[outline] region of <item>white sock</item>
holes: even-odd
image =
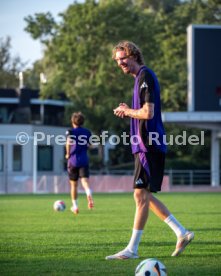
[[[78,208],[78,205],[77,200],[72,200],[73,208],[76,209]]]
[[[186,230],[172,214],[168,216],[164,221],[175,233],[178,238],[182,236],[186,233]]]
[[[126,248],[130,250],[132,252],[136,254],[137,254],[139,244],[143,231],[144,230],[139,230],[133,229],[132,235],[129,243],[127,247]]]
[[[89,189],[85,189],[85,192],[87,196],[91,196],[92,194],[91,190],[88,188]]]

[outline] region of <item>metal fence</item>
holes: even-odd
[[[0,194],[21,193],[54,193],[69,192],[69,188],[67,172],[60,175],[49,174],[37,175],[35,182],[32,174],[25,173],[19,175],[14,173],[12,174],[0,174]],[[126,190],[132,187],[131,183],[133,182],[133,170],[103,170],[101,171],[91,171],[90,181],[93,187],[94,191],[103,192],[113,191],[113,189],[116,191]],[[211,187],[211,170],[166,170],[164,180],[166,180],[166,185],[167,189],[174,187],[190,187],[194,188],[198,186]]]
[[[211,171],[209,170],[175,170],[171,169],[165,171],[165,175],[169,175],[169,181],[171,186],[176,185],[191,185],[189,186],[196,185],[211,185]],[[92,174],[101,174],[120,175],[133,175],[133,170],[103,170],[101,171],[92,171]],[[220,182],[221,184],[221,180],[220,178]]]
[[[197,185],[210,185],[211,183],[211,171],[209,170],[174,170],[170,169],[172,170],[166,170],[166,172],[165,172],[169,177],[170,184],[171,186],[178,185],[190,185],[188,186]]]

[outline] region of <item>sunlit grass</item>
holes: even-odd
[[[213,193],[204,194],[182,193],[162,194],[157,195],[169,208],[174,215],[189,229],[195,231],[195,238],[192,243],[180,257],[174,258],[170,257],[176,242],[176,237],[167,225],[151,214],[145,229],[139,249],[140,260],[106,261],[105,256],[115,253],[125,247],[130,238],[135,207],[132,194],[98,194],[94,195],[95,203],[95,208],[92,212],[87,209],[87,204],[85,195],[79,195],[79,202],[80,212],[77,217],[70,212],[70,199],[68,195],[0,195],[0,275],[107,275],[134,275],[135,268],[142,259],[153,257],[158,258],[166,265],[169,275],[221,275],[221,242],[220,238],[221,228],[221,195]],[[59,198],[66,202],[67,207],[64,212],[56,212],[52,210],[53,202]]]

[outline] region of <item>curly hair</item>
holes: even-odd
[[[121,41],[115,46],[114,47],[112,53],[112,58],[115,59],[116,53],[116,52],[120,50],[121,51],[126,51],[124,52],[128,55],[126,56],[131,56],[135,58],[135,59],[139,65],[143,65],[144,63],[144,59],[142,54],[141,51],[137,45],[132,42],[128,41],[124,40],[126,41]]]
[[[85,117],[84,116],[81,112],[76,112],[72,114],[71,119],[72,124],[74,124],[78,126],[80,126],[84,124]]]

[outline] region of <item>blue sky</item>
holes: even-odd
[[[23,18],[29,15],[34,15],[35,13],[46,12],[51,12],[54,17],[58,20],[57,14],[67,9],[68,6],[74,2],[73,0],[36,0],[38,1],[30,0],[0,0],[0,38],[5,38],[10,35],[11,39],[11,43],[12,47],[11,52],[12,56],[19,55],[22,61],[27,63],[27,67],[31,67],[32,63],[36,60],[41,58],[43,49],[42,46],[38,40],[33,40],[29,34],[24,31],[26,24]]]

